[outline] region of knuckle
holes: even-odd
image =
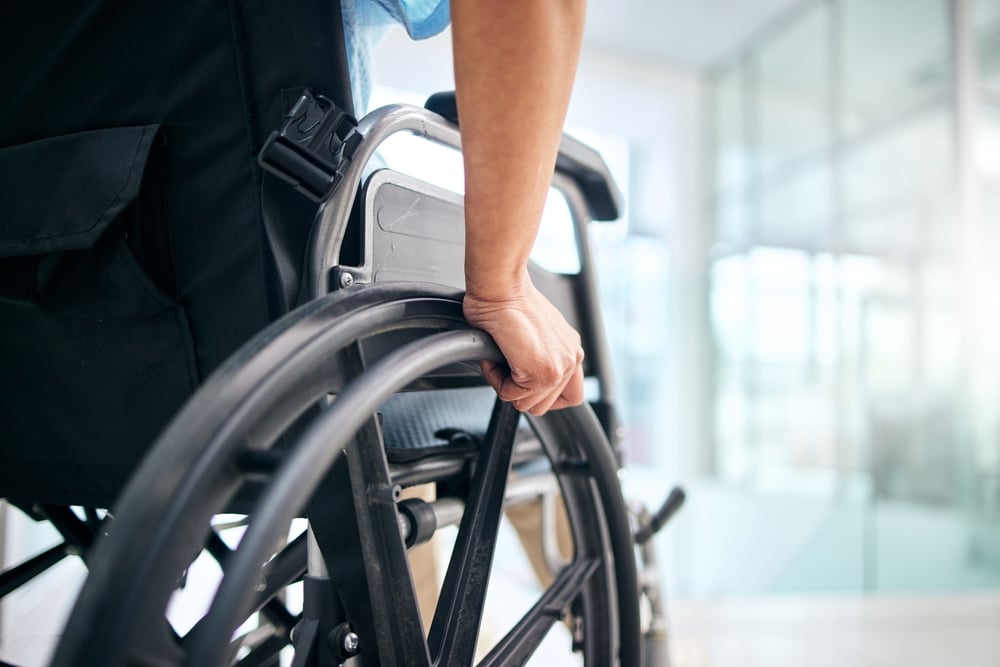
[[[522,397],[521,397],[519,392],[506,387],[502,387],[496,392],[501,400],[511,403],[516,407]]]
[[[550,363],[540,370],[538,377],[540,385],[548,387],[556,383],[561,379],[563,374],[560,370],[558,366]]]
[[[557,360],[552,357],[545,356],[537,359],[532,365],[530,371],[525,374],[531,379],[526,381],[523,384],[535,390],[543,389],[549,387],[558,382],[562,375]]]

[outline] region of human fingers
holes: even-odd
[[[513,379],[510,369],[506,364],[485,360],[480,362],[481,369],[487,381],[501,399],[514,405],[518,410],[520,405],[531,405],[530,398],[536,391],[531,388],[519,384]]]
[[[515,370],[505,382],[516,386],[517,390],[504,392],[501,397],[509,396],[516,409],[539,416],[549,410],[553,404],[557,402],[565,389],[573,379],[576,373],[576,368],[571,362],[563,371],[557,370],[560,366],[552,366],[539,373],[533,374]]]
[[[550,411],[580,405],[584,399],[584,381],[582,365],[578,365],[569,371],[564,380],[553,390],[547,393],[526,411],[535,416],[541,416]]]
[[[560,381],[553,392],[553,383],[549,381],[543,384],[534,383],[530,385],[525,384],[526,380],[522,372],[520,380],[515,377],[519,374],[502,365],[498,368],[491,369],[489,380],[500,399],[511,404],[518,412],[530,412],[538,405],[542,403],[548,403],[555,399],[564,382]],[[552,394],[552,399],[547,398]]]
[[[562,391],[562,387],[558,387],[553,390],[548,391],[535,397],[536,401],[531,405],[526,407],[523,411],[531,414],[535,416],[541,416],[550,410],[560,397]]]
[[[506,365],[490,361],[481,361],[481,368],[485,378],[500,399],[511,404],[515,409],[521,412],[529,412],[539,401],[539,397],[542,393],[520,385],[513,379],[509,369]]]
[[[559,395],[556,400],[549,408],[549,410],[556,410],[581,405],[585,399],[585,386],[582,365],[575,370],[570,381]]]
[[[579,334],[567,323],[560,312],[539,293],[532,288],[526,298],[499,304],[484,304],[468,293],[464,304],[467,320],[491,334],[504,356],[506,363],[482,363],[482,368],[487,380],[501,399],[510,402],[520,411],[543,413],[556,405],[565,406],[578,402],[575,377],[580,372],[583,355]],[[572,380],[571,395],[567,397],[562,394]]]

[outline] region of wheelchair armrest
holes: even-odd
[[[610,173],[606,163],[598,152],[582,142],[564,134],[561,140],[555,169],[565,174],[577,182],[586,200],[589,213],[594,220],[608,221],[620,218],[622,207],[622,196]],[[426,101],[425,108],[442,116],[453,123],[458,124],[457,104],[454,92],[441,92],[433,95]]]
[[[336,191],[332,190],[320,202],[310,240],[304,298],[317,298],[329,292],[330,270],[338,264],[353,205],[367,167],[378,147],[390,137],[403,131],[454,148],[461,148],[461,137],[457,126],[441,115],[428,109],[405,105],[390,105],[371,112],[359,121],[355,133],[345,139],[354,149],[351,158],[341,160],[337,166],[340,186]],[[587,236],[579,228],[592,218],[610,220],[618,217],[621,197],[605,163],[598,153],[581,143],[564,136],[556,171],[553,175],[553,185],[568,196],[569,192],[559,187],[559,181],[570,184],[581,204],[575,209],[590,215],[575,221],[581,239]]]

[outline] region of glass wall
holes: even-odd
[[[713,172],[707,204],[713,224],[710,314],[714,346],[712,478],[744,499],[743,515],[762,530],[778,519],[789,537],[765,575],[744,588],[733,582],[729,592],[832,590],[947,590],[1000,585],[1000,386],[1000,318],[995,288],[1000,210],[1000,0],[829,0],[805,3],[710,73]],[[794,513],[788,503],[804,502],[816,511]]]

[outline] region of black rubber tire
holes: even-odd
[[[320,299],[286,316],[250,341],[199,390],[154,446],[116,504],[113,528],[94,548],[91,571],[73,611],[53,662],[56,667],[83,665],[191,664],[164,620],[166,606],[183,572],[203,547],[212,516],[228,508],[241,487],[259,471],[245,463],[247,452],[267,452],[283,431],[327,393],[351,380],[338,374],[343,365],[339,353],[359,339],[401,331],[403,339],[422,338],[442,332],[468,330],[461,314],[461,301],[453,292],[427,285],[362,286]],[[612,660],[626,666],[639,665],[638,591],[631,539],[611,449],[591,411],[585,408],[556,412],[533,423],[552,456],[572,455],[585,461],[586,474],[566,475],[565,496],[584,495],[595,500],[600,513],[571,517],[576,523],[590,525],[607,568],[603,609],[591,608],[593,635],[603,625]],[[304,497],[291,502],[272,486],[266,490],[282,502],[261,505],[252,516],[271,515],[280,517],[276,525],[261,530],[281,532],[312,492],[304,482],[294,493]],[[233,573],[219,590],[253,586],[253,578]],[[222,634],[207,632],[202,635],[222,638],[219,655],[228,655],[232,627]],[[335,408],[366,378],[364,372],[336,399]],[[317,464],[314,486],[336,454]],[[606,657],[589,659],[587,667],[611,664]],[[394,379],[399,388],[417,377],[405,376]],[[239,549],[250,553],[253,542],[245,537]],[[372,394],[371,388],[354,391],[357,395]],[[481,339],[468,349],[484,349]],[[492,664],[522,664],[503,660]]]

